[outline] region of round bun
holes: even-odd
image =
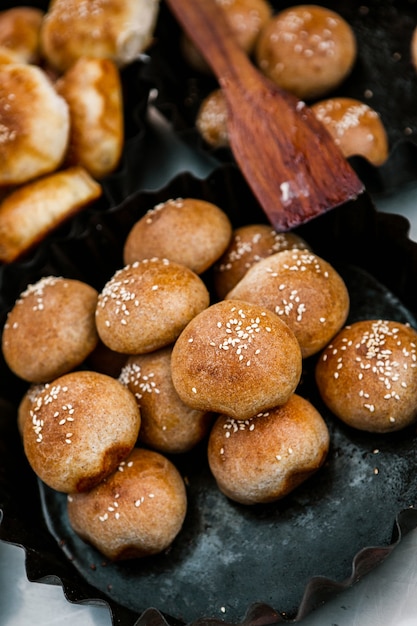
[[[380,166],[387,160],[389,151],[387,133],[380,117],[376,111],[366,104],[356,99],[341,97],[334,97],[313,104],[311,108],[315,115],[330,133],[346,158],[353,156],[362,156],[375,166]]]
[[[40,383],[47,382],[79,366],[97,345],[98,337],[95,325],[95,315],[98,293],[94,288],[78,280],[47,276],[32,284],[22,293],[9,313],[3,330],[2,341],[3,355],[9,368],[19,377],[32,383]]]
[[[38,63],[40,60],[40,31],[44,14],[42,10],[35,7],[27,6],[16,6],[0,12],[0,46],[10,50],[16,55],[16,61],[23,63]]]
[[[97,0],[93,2],[81,2],[77,0],[54,0],[50,5],[42,23],[41,36],[42,55],[57,72],[64,72],[81,57],[106,58],[113,60],[118,66],[122,67],[135,60],[151,44],[159,10],[159,0]]]
[[[348,425],[358,429],[370,432],[385,433],[399,430],[415,422],[417,415],[417,331],[407,325],[388,320],[363,320],[344,327],[322,353],[316,367],[316,379],[319,391],[324,402],[335,415]]]
[[[337,13],[327,8],[315,5],[297,5],[283,10],[270,19],[260,34],[257,43],[255,53],[256,62],[263,73],[282,88],[302,99],[312,99],[324,95],[342,83],[351,71],[356,60],[357,52],[356,38],[350,25]]]
[[[200,277],[187,267],[166,259],[152,258],[130,264],[117,271],[104,287],[99,295],[96,312],[96,324],[99,335],[104,344],[114,351],[127,354],[140,354],[150,352],[168,345],[174,341],[189,321],[209,304],[209,292]]]
[[[313,355],[323,348],[342,327],[346,321],[350,303],[348,290],[342,278],[334,268],[326,261],[310,251],[301,249],[293,249],[279,252],[259,261],[251,267],[238,284],[227,294],[226,299],[239,299],[246,300],[267,308],[277,314],[293,331],[300,345],[303,358]]]
[[[214,282],[216,293],[219,298],[224,298],[229,291],[240,281],[253,264],[264,258],[281,251],[288,249],[310,249],[309,245],[297,234],[290,232],[278,233],[268,224],[250,224],[235,229],[228,247],[213,269]]]
[[[204,98],[198,110],[195,122],[196,128],[203,140],[211,147],[216,149],[230,146],[228,127],[228,112],[226,100],[221,89],[215,89]]]
[[[113,561],[118,561],[144,557],[159,553],[170,547],[182,527],[187,509],[187,496],[184,482],[178,470],[169,460],[157,452],[135,448],[130,455],[109,478],[88,493],[68,495],[67,510],[70,523],[75,532],[84,540],[97,548],[104,556]]]
[[[245,420],[238,420],[222,415],[217,418],[209,437],[208,452],[209,465],[219,488],[227,497],[242,504],[250,505],[270,502],[283,498],[311,476],[323,465],[329,450],[329,432],[326,424],[322,417],[312,404],[297,394],[293,394],[285,404]]]
[[[206,270],[219,258],[226,248],[230,240],[232,228],[229,218],[219,207],[209,202],[192,198],[178,198],[166,201],[157,205],[136,222],[128,234],[124,248],[124,260],[126,264],[152,257],[166,258],[186,266],[199,275]]]
[[[191,408],[184,404],[178,395],[172,383],[171,370],[171,360],[172,346],[144,355],[137,355],[129,357],[119,377],[120,382],[126,385],[134,395],[140,408],[141,416],[141,428],[139,436],[139,441],[148,446],[163,453],[172,454],[184,453],[190,450],[205,437],[211,425],[212,417],[210,413]]]
[[[35,65],[13,64],[0,65],[0,120],[1,134],[0,171],[0,186],[18,185],[55,170],[61,165],[67,148],[69,135],[69,111],[65,100],[58,94],[44,71]]]
[[[67,165],[82,165],[95,179],[100,179],[114,171],[119,163],[121,157],[124,139],[124,124],[121,80],[118,69],[111,59],[83,58],[74,63],[71,67],[56,83],[57,92],[65,99],[69,107],[70,119],[70,133],[66,161]]]
[[[118,464],[129,455],[136,442],[140,426],[140,413],[134,396],[121,383],[109,376],[85,370],[70,373],[56,379],[38,394],[35,405],[30,412],[30,419],[26,419],[23,431],[24,450],[32,469],[45,484],[58,491],[68,493],[84,492],[90,490],[117,468]]]
[[[249,55],[251,55],[258,37],[263,27],[272,16],[272,8],[268,0],[215,0],[216,4],[222,9],[226,20],[233,35],[241,48]],[[202,55],[188,36],[184,33],[180,40],[180,44],[183,56],[190,66],[201,73],[211,74],[211,70]]]
[[[276,315],[260,306],[237,300],[217,302],[200,313],[186,326],[173,347],[171,364],[174,387],[182,400],[192,408],[226,414],[239,419],[244,419],[273,406],[284,403],[297,387],[301,374],[302,363],[299,345],[291,329]]]

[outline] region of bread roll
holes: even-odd
[[[83,539],[96,547],[104,556],[113,561],[118,561],[144,557],[162,552],[170,547],[181,530],[187,510],[187,495],[182,477],[172,462],[157,452],[135,448],[130,455],[113,474],[96,487],[87,493],[69,495],[67,501],[68,516],[71,526]]]
[[[134,397],[120,382],[106,375],[85,370],[69,373],[56,379],[39,394],[35,406],[31,412],[30,419],[26,419],[23,431],[23,439],[25,454],[33,470],[42,481],[50,487],[60,492],[73,493],[89,491],[115,470],[121,462],[127,458],[136,442],[140,426],[140,413]]]
[[[363,320],[344,327],[324,350],[316,366],[316,379],[319,391],[324,402],[335,415],[351,427],[370,432],[385,433],[399,430],[415,423],[417,416],[417,331],[410,326],[389,320]]]
[[[62,73],[81,57],[91,57],[111,59],[121,68],[139,57],[151,44],[159,10],[159,0],[96,0],[88,2],[77,0],[54,0],[50,5],[43,21],[41,32],[41,43],[43,55],[51,66]]]
[[[253,264],[264,258],[283,250],[296,248],[309,250],[310,246],[298,235],[292,232],[277,233],[269,224],[248,224],[235,229],[228,247],[225,252],[215,265],[213,273],[215,290],[218,297],[223,298],[243,277]]]
[[[357,44],[353,29],[337,12],[325,7],[307,4],[293,6],[282,10],[269,20],[258,37],[255,53],[256,62],[262,72],[278,85],[301,99],[309,100],[323,96],[343,82],[353,69],[357,55]]]
[[[104,287],[99,295],[96,312],[96,324],[99,335],[104,344],[114,351],[127,354],[141,354],[156,350],[172,343],[191,319],[209,305],[209,293],[203,281],[191,269],[165,259],[153,258],[136,262],[117,271]]]
[[[230,144],[228,126],[228,110],[226,101],[222,89],[215,89],[206,96],[201,103],[198,110],[195,122],[196,128],[203,140],[211,147],[216,149],[221,148],[229,148]]]
[[[16,56],[16,61],[33,64],[40,62],[40,31],[44,15],[44,11],[35,7],[21,5],[0,11],[0,47],[4,47],[13,52]]]
[[[271,502],[283,498],[314,474],[323,464],[328,454],[330,438],[328,429],[324,420],[312,404],[297,394],[293,394],[286,403],[248,419],[238,420],[221,414],[217,419],[210,434],[208,449],[208,459],[210,468],[222,493],[234,501],[247,505]]]
[[[140,219],[136,223],[130,231],[127,237],[124,248],[124,260],[126,264],[143,259],[155,257],[166,258],[189,267],[197,274],[201,274],[211,266],[224,252],[230,240],[232,228],[229,218],[224,211],[212,203],[194,198],[175,198],[159,204],[150,210]]]
[[[53,171],[61,165],[67,148],[69,135],[69,111],[65,100],[57,94],[52,83],[43,70],[36,66],[22,63],[16,64],[0,64],[0,186],[18,185]]]
[[[114,62],[108,59],[100,59],[83,57],[75,62],[71,67],[56,83],[57,92],[65,99],[69,107],[70,119],[70,129],[69,144],[66,156],[66,165],[81,165],[96,179],[101,179],[115,170],[121,158],[124,139],[124,118],[121,81],[119,71]]]
[[[2,348],[4,359],[11,370],[19,377],[32,383],[45,383],[77,367],[94,349],[98,341],[98,336],[95,325],[95,311],[98,293],[92,286],[77,280],[51,276],[47,276],[28,286],[18,299],[8,314],[2,336]]]
[[[301,249],[281,251],[259,261],[253,265],[237,285],[226,295],[226,299],[241,299],[258,304],[276,313],[293,331],[300,345],[303,358],[313,355],[323,348],[341,328],[346,321],[350,302],[348,290],[341,276],[329,263],[310,251]]]
[[[343,97],[333,97],[313,104],[311,108],[315,115],[330,133],[346,158],[353,156],[361,156],[377,167],[382,165],[388,157],[389,150],[388,137],[383,123],[377,112],[366,104],[356,99]]]
[[[81,210],[100,197],[102,193],[102,186],[92,178],[84,168],[78,166],[74,166],[45,176],[18,187],[7,195],[0,204],[0,261],[7,263],[15,261],[30,251],[48,235]]]
[[[300,347],[291,329],[275,314],[260,306],[237,300],[217,302],[199,313],[185,328],[175,343],[172,354],[171,364],[172,378],[176,391],[183,401],[194,409],[222,413],[238,419],[244,419],[276,405],[285,403],[296,388],[300,379],[302,362]]]
[[[163,453],[172,454],[184,453],[190,450],[205,437],[212,422],[212,415],[208,412],[192,409],[182,402],[173,386],[171,372],[171,361],[172,345],[145,355],[135,355],[129,357],[119,377],[120,382],[126,385],[134,395],[139,405],[142,420],[139,441],[148,446]]]

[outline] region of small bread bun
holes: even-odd
[[[169,460],[157,452],[135,448],[130,455],[113,474],[88,493],[68,495],[67,510],[70,523],[75,532],[85,541],[91,544],[110,560],[117,561],[144,557],[159,553],[169,548],[181,530],[187,510],[187,496],[184,482],[178,470]]]
[[[140,354],[150,352],[168,345],[174,341],[189,321],[209,304],[209,292],[200,277],[187,267],[165,259],[153,258],[135,262],[117,271],[104,287],[99,295],[96,312],[96,326],[101,340],[111,349],[117,352],[128,354]]]
[[[110,59],[87,58],[83,57],[77,61],[73,65],[56,83],[57,92],[65,99],[69,107],[70,119],[70,132],[69,143],[66,159],[67,165],[82,165],[95,179],[100,179],[114,171],[120,161],[124,138],[124,126],[122,92],[121,82],[118,68]]]
[[[228,110],[226,101],[222,89],[215,89],[204,98],[198,110],[195,122],[196,128],[203,140],[211,147],[216,149],[230,146],[228,126]]]
[[[416,25],[413,31],[410,43],[410,57],[412,64],[417,71],[417,27]]]
[[[53,0],[44,18],[41,33],[42,54],[50,65],[60,72],[64,72],[81,57],[107,58],[113,60],[120,68],[136,60],[151,44],[159,10],[159,0],[96,0],[92,2],[81,2],[77,0]]]
[[[1,146],[0,157],[0,186],[18,185],[55,170],[61,165],[67,148],[69,135],[69,111],[65,100],[57,94],[52,83],[44,71],[37,66],[22,63],[0,65],[0,142]]]
[[[363,157],[376,167],[382,165],[388,157],[389,150],[387,133],[380,117],[376,111],[366,104],[356,99],[341,97],[334,97],[313,104],[311,108],[315,115],[328,130],[346,158],[359,155]]]
[[[256,62],[263,73],[282,88],[292,93],[299,98],[308,100],[321,97],[342,83],[352,70],[357,57],[357,47],[355,35],[350,25],[337,13],[325,7],[307,4],[290,7],[281,11],[269,20],[258,37],[255,53]]]
[[[276,407],[245,420],[238,420],[222,415],[217,418],[210,434],[208,448],[208,462],[219,488],[226,496],[235,501],[247,505],[270,502],[283,498],[314,474],[323,464],[328,454],[330,437],[326,422],[312,404],[297,394],[293,394],[284,405]]]
[[[224,13],[225,18],[231,30],[233,35],[241,48],[249,55],[251,55],[258,37],[263,27],[272,16],[272,7],[267,0],[215,0]],[[180,40],[180,46],[184,57],[190,66],[202,73],[210,74],[211,72],[204,58],[194,44],[186,34],[183,34]]]
[[[48,235],[81,210],[100,197],[102,193],[102,186],[92,178],[84,168],[75,166],[48,175],[18,187],[7,195],[0,204],[0,262],[11,263],[30,251]]]
[[[200,313],[188,324],[177,340],[173,348],[171,361],[172,379],[177,393],[186,404],[198,410],[224,413],[238,419],[245,419],[272,406],[285,403],[298,385],[302,366],[300,347],[291,329],[275,314],[257,305],[237,300],[217,302]]]
[[[345,423],[355,428],[369,432],[386,433],[399,430],[415,422],[417,415],[417,331],[407,325],[388,320],[363,320],[344,327],[324,350],[316,366],[316,380],[321,397],[330,410]]]
[[[30,6],[16,6],[0,12],[0,47],[4,47],[13,52],[21,63],[28,63],[32,64],[40,62],[40,31],[44,14],[43,10]]]
[[[253,264],[262,259],[284,250],[297,248],[309,250],[310,246],[298,235],[292,232],[278,233],[268,224],[250,224],[236,228],[233,232],[231,241],[226,251],[215,265],[213,270],[215,290],[219,298],[224,298],[229,291],[240,281]]]
[[[32,383],[41,383],[48,382],[80,365],[97,344],[98,337],[95,325],[95,311],[98,293],[92,286],[77,280],[51,276],[47,276],[26,288],[8,314],[2,336],[2,347],[4,359],[11,370],[19,377]]]
[[[148,446],[163,453],[172,454],[184,453],[190,450],[205,437],[212,423],[212,415],[206,412],[193,409],[184,404],[178,395],[172,383],[171,370],[171,360],[172,346],[145,355],[137,355],[129,357],[119,377],[120,382],[126,385],[134,395],[139,405],[142,419],[139,441]]]
[[[348,316],[350,302],[348,290],[342,278],[334,268],[326,261],[310,251],[301,249],[293,249],[279,252],[259,261],[251,267],[238,284],[226,295],[226,299],[240,299],[255,303],[276,313],[293,331],[300,345],[303,358],[313,355],[322,349],[343,326]]]
[[[98,484],[118,467],[119,463],[129,455],[136,442],[140,426],[140,413],[134,397],[121,383],[109,376],[85,370],[69,373],[56,379],[38,395],[35,407],[31,411],[31,417],[25,421],[23,432],[24,450],[32,469],[45,484],[59,492],[72,493],[88,491]]]
[[[231,222],[225,212],[215,205],[209,202],[193,198],[177,198],[158,204],[137,221],[129,233],[124,246],[124,262],[128,264],[148,258],[156,257],[165,258],[184,265],[192,269],[195,273],[200,274],[209,268],[223,253],[229,243],[232,232]]]

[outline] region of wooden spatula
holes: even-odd
[[[224,93],[228,108],[228,129],[231,149],[239,167],[272,225],[279,231],[292,229],[333,208],[356,198],[365,188],[327,131],[305,104],[282,90],[259,72],[236,43],[222,11],[213,0],[166,0],[169,7],[183,29],[201,52],[213,71]]]

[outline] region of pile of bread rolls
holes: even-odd
[[[51,488],[67,494],[69,520],[74,530],[111,560],[138,558],[166,550],[179,535],[187,512],[187,488],[174,460],[200,444],[206,449],[207,461],[217,486],[224,496],[245,506],[281,500],[320,469],[327,458],[331,442],[328,423],[308,399],[298,393],[304,359],[316,356],[317,385],[324,402],[336,417],[352,427],[371,432],[388,432],[405,427],[416,420],[417,368],[417,332],[409,326],[385,320],[366,320],[346,327],[350,301],[348,291],[340,274],[295,233],[276,233],[270,225],[256,223],[234,229],[225,211],[211,202],[191,197],[170,199],[149,209],[132,227],[123,245],[124,262],[98,291],[80,280],[48,275],[25,288],[9,312],[2,333],[2,354],[11,371],[29,385],[18,409],[18,424],[26,457],[37,476]]]
[[[375,166],[381,166],[388,157],[389,144],[385,127],[378,112],[366,103],[357,99],[329,95],[344,82],[351,72],[357,60],[358,44],[354,31],[347,21],[338,13],[329,8],[316,5],[299,4],[274,12],[268,0],[216,0],[239,44],[263,74],[280,87],[308,103],[346,157],[359,155]],[[227,105],[221,89],[215,89],[206,96],[200,105],[195,122],[198,131],[206,145],[215,148],[229,147]],[[196,62],[197,54],[191,44],[183,45],[188,39],[182,34],[181,43],[182,54],[190,66],[198,72],[210,72],[206,64]]]
[[[34,7],[18,6],[0,12],[0,262],[9,263],[21,257],[55,228],[102,194],[101,180],[116,169],[120,161],[124,142],[124,115],[120,69],[137,59],[151,43],[159,9],[159,0],[96,0],[92,2],[80,2],[76,0],[54,0],[45,11]]]

